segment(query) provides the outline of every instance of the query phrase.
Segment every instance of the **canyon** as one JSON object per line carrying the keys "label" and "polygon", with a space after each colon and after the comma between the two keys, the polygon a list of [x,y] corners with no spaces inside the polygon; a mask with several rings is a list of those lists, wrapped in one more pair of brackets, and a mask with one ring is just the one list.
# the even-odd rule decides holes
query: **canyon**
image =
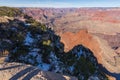
{"label": "canyon", "polygon": [[95,35],[107,41],[109,45],[112,49],[116,49],[120,47],[120,40],[119,42],[120,36],[120,18],[120,8],[64,8],[66,9],[62,8],[58,9],[54,8],[22,8],[22,10],[25,14],[26,13],[31,16],[35,19],[41,22],[51,28],[56,32],[56,34],[60,35],[64,33],[65,32],[71,32],[75,33],[80,31],[81,30],[86,30],[93,35]]}
{"label": "canyon", "polygon": [[[120,8],[74,8],[63,9],[47,8],[24,8],[23,11],[34,18],[35,19],[41,22],[42,22],[54,30],[55,30],[56,34],[60,35],[61,39],[61,42],[63,42],[65,46],[65,50],[66,52],[70,50],[75,46],[79,44],[81,44],[88,48],[93,52],[99,63],[103,65],[107,70],[113,73],[120,73],[120,63],[119,65],[120,58],[120,54],[119,50],[120,46]],[[36,13],[37,11],[37,15]],[[41,15],[38,15],[39,14]]]}
{"label": "canyon", "polygon": [[[42,77],[47,79],[52,78],[57,80],[56,77],[51,77],[48,75],[54,75],[58,76],[62,80],[67,80],[67,79],[64,78],[68,78],[68,80],[79,80],[87,80],[87,79],[91,80],[95,79],[102,80],[106,80],[106,74],[109,80],[119,80],[120,78],[120,8],[19,8],[16,10],[20,10],[21,11],[16,14],[20,13],[23,14],[19,16],[13,15],[11,17],[1,15],[0,20],[0,47],[1,51],[7,51],[8,56],[6,57],[5,61],[10,62],[19,62],[23,63],[30,64],[39,68],[39,69],[36,69],[41,72],[37,76],[43,76],[45,77]],[[6,67],[6,68],[20,63],[5,63],[1,61],[0,64],[0,68],[2,68]],[[8,74],[11,76],[4,76],[3,71],[0,69],[1,71],[0,76],[2,77],[6,77],[6,79],[12,77],[11,74],[16,74],[14,73],[9,73],[8,69],[4,75]],[[29,65],[23,65],[26,69]],[[52,71],[50,72],[43,72],[45,71]],[[38,79],[36,77],[32,80]],[[14,70],[10,69],[10,72]],[[63,75],[69,75],[64,77]],[[23,70],[22,66],[20,69]],[[13,12],[14,14],[14,8],[13,10],[12,8]],[[74,77],[69,77],[71,76],[76,76]],[[40,69],[43,71],[38,70]],[[0,60],[2,59],[1,57]],[[56,74],[59,73],[61,74]],[[47,73],[47,78],[46,76]],[[113,77],[115,78],[110,78]]]}

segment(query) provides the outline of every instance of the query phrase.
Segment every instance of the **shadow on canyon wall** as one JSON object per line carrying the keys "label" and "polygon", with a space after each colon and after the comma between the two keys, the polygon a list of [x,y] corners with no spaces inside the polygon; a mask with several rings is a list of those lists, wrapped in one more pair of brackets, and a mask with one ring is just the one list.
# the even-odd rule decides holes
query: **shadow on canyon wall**
{"label": "shadow on canyon wall", "polygon": [[101,65],[103,64],[99,64],[99,68],[106,74],[108,75],[116,78],[116,80],[120,80],[120,73],[115,73],[109,72],[106,68]]}

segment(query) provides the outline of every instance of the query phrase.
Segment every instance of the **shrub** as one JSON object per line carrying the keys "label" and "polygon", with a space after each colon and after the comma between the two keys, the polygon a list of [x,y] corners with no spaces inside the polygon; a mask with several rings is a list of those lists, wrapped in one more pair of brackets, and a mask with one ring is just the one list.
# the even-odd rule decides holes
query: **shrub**
{"label": "shrub", "polygon": [[0,7],[0,16],[5,16],[14,17],[23,15],[23,13],[17,8],[4,7]]}
{"label": "shrub", "polygon": [[46,40],[42,42],[43,45],[50,46],[51,42],[51,40]]}

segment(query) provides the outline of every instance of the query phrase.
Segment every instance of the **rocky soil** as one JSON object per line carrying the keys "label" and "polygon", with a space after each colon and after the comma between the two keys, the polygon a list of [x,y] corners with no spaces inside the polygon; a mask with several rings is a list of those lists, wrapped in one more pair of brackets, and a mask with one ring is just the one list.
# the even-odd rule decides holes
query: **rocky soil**
{"label": "rocky soil", "polygon": [[2,63],[4,64],[0,64],[0,80],[77,80],[77,78],[63,75],[62,74],[52,73],[54,72],[43,71],[39,69],[38,68],[33,66],[20,63]]}

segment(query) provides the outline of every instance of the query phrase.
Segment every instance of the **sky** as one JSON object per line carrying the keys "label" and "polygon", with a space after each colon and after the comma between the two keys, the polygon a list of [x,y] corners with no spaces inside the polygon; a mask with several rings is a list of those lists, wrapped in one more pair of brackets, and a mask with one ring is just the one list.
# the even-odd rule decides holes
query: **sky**
{"label": "sky", "polygon": [[17,7],[47,7],[62,8],[67,8],[71,7],[72,8],[87,7],[120,7],[120,0],[0,0],[0,6],[4,6]]}

